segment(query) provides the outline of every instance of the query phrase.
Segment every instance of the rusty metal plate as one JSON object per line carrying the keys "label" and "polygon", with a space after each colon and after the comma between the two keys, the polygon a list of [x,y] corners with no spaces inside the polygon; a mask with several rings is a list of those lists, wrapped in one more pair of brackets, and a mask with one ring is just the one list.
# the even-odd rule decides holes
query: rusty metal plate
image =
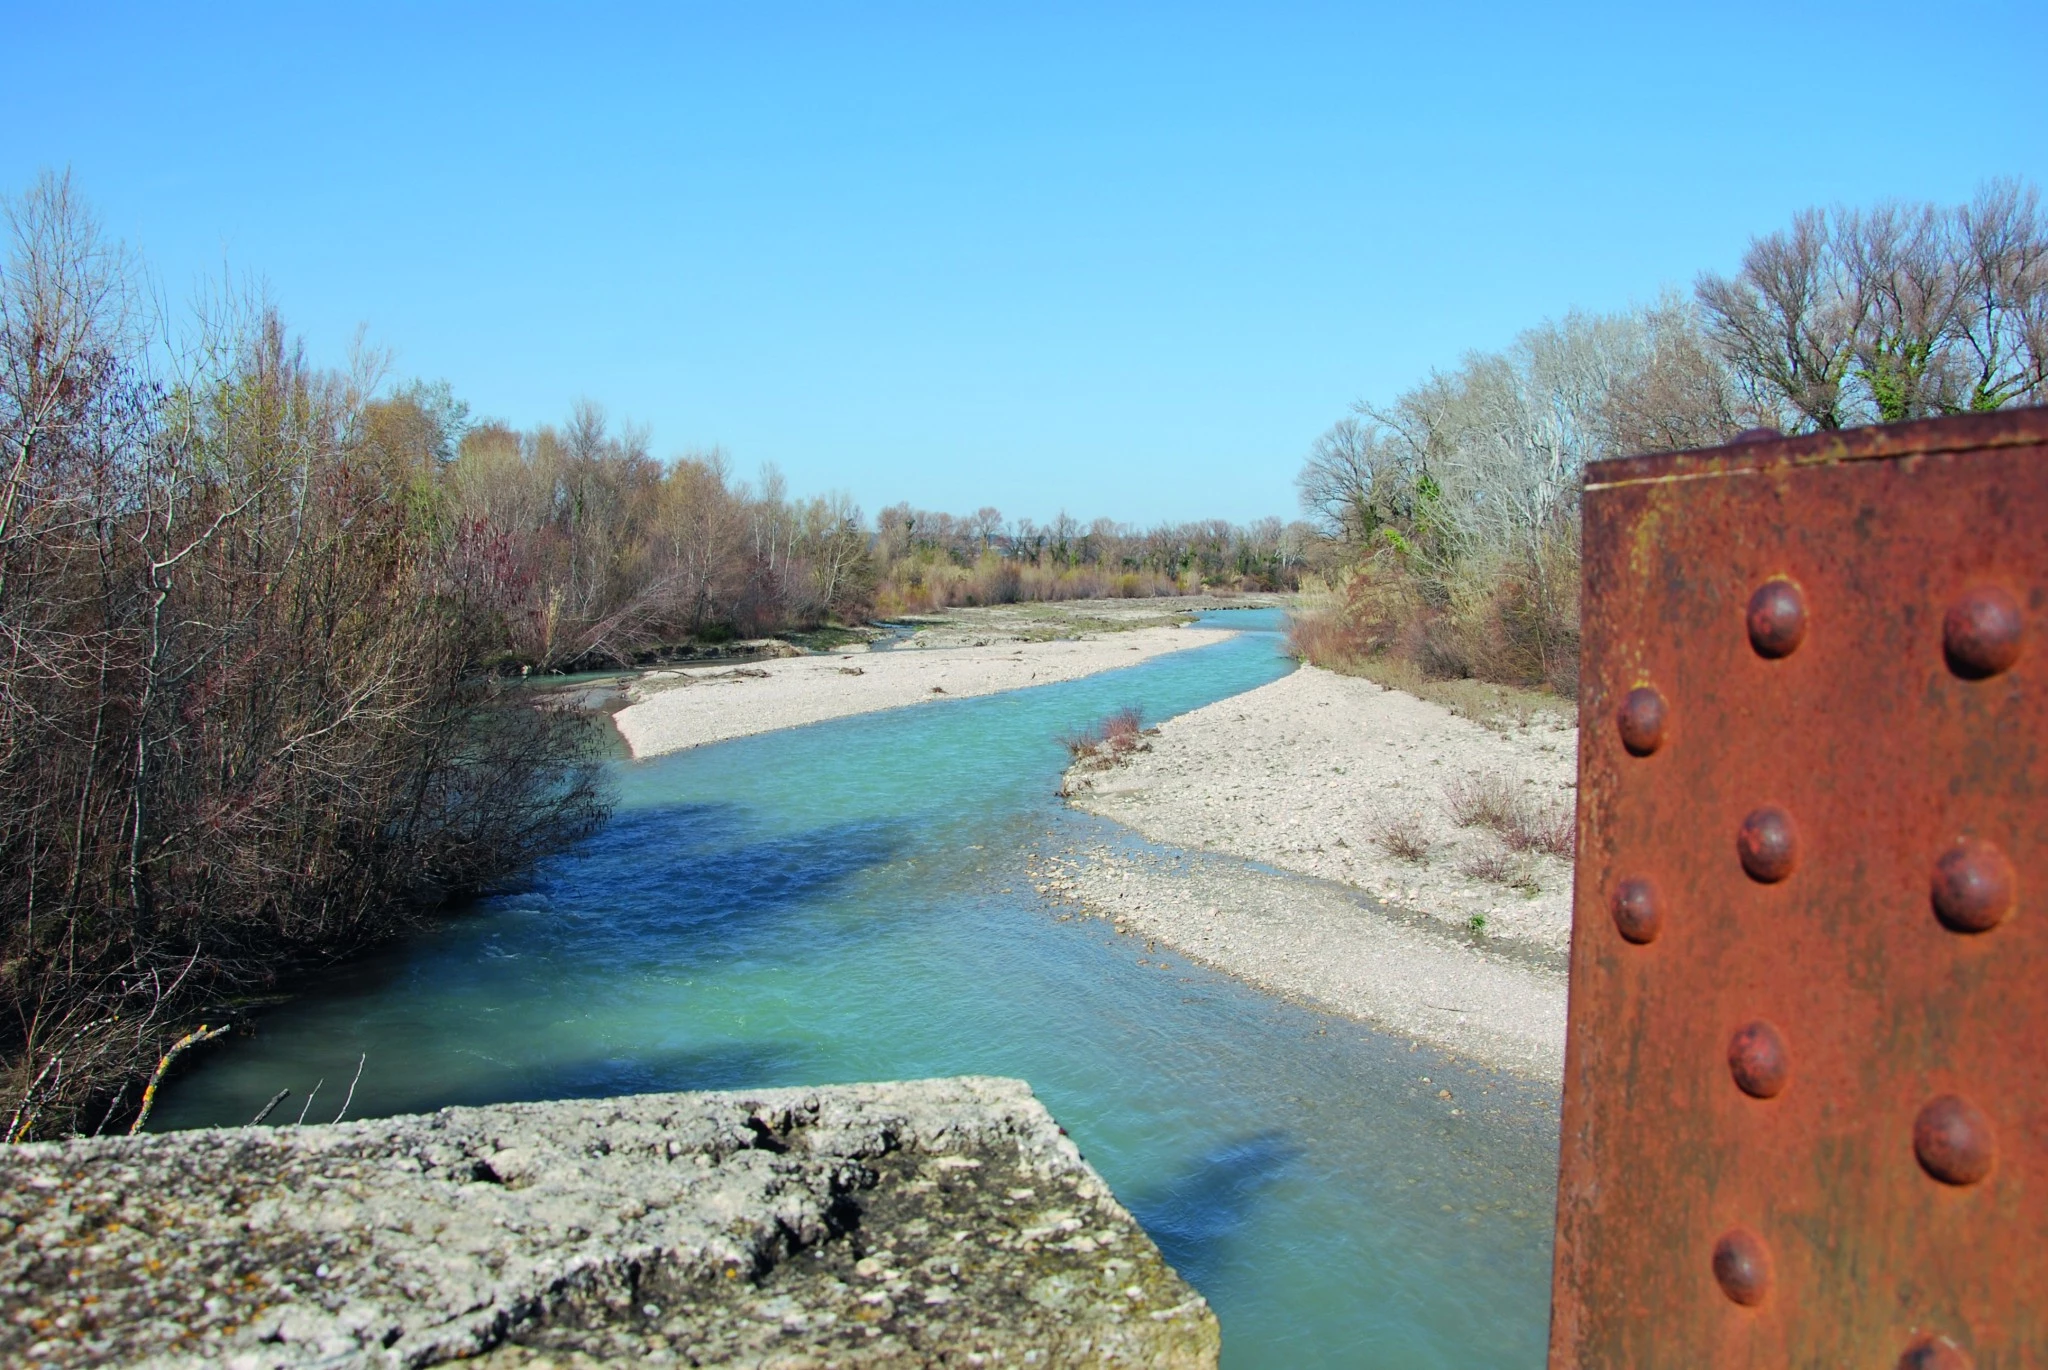
{"label": "rusty metal plate", "polygon": [[1600,463],[1587,472],[1577,867],[1550,1362],[1554,1366],[2012,1366],[2048,1364],[2048,512],[2048,411],[2031,410]]}

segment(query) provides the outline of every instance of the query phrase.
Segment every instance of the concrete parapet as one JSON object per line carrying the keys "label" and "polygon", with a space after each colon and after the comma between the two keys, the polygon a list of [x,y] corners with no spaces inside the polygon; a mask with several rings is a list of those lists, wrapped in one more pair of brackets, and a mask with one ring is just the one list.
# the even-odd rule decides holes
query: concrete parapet
{"label": "concrete parapet", "polygon": [[422,1366],[473,1356],[489,1365],[659,1363],[705,1366],[1214,1366],[1220,1338],[1213,1312],[1172,1270],[1022,1081],[971,1077],[898,1083],[501,1105],[320,1127],[248,1128],[0,1147],[0,1362],[49,1365]]}

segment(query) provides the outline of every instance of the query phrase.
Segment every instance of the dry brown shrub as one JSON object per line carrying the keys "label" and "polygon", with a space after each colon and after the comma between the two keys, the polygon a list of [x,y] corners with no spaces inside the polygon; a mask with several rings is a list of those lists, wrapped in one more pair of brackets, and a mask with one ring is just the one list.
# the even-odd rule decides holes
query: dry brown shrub
{"label": "dry brown shrub", "polygon": [[1433,839],[1420,815],[1411,814],[1383,820],[1373,831],[1371,840],[1389,855],[1398,859],[1420,864],[1425,861],[1434,844]]}
{"label": "dry brown shrub", "polygon": [[140,1107],[135,1088],[174,1041],[210,1038],[224,1001],[273,985],[284,970],[386,937],[577,838],[604,812],[584,720],[543,708],[482,668],[496,629],[449,569],[448,545],[409,400],[369,401],[364,380],[310,368],[273,314],[253,310],[195,342],[199,359],[172,390],[152,378],[148,338],[123,314],[123,278],[62,181],[51,179],[8,209],[13,251],[0,261],[0,449],[11,454],[0,489],[0,707],[0,1035],[0,1112],[7,1141],[125,1125]]}
{"label": "dry brown shrub", "polygon": [[1143,731],[1142,710],[1136,706],[1127,706],[1107,716],[1099,726],[1100,736],[1113,752],[1127,753],[1138,747]]}
{"label": "dry brown shrub", "polygon": [[1503,839],[1513,850],[1540,852],[1569,862],[1575,857],[1576,837],[1575,815],[1570,807],[1562,806],[1539,807],[1530,805],[1525,807],[1516,823],[1500,830]]}
{"label": "dry brown shrub", "polygon": [[1477,826],[1500,830],[1513,825],[1521,818],[1526,802],[1520,788],[1513,780],[1497,773],[1471,774],[1445,786],[1446,799],[1454,820],[1461,827]]}
{"label": "dry brown shrub", "polygon": [[1446,638],[1443,618],[1429,618],[1419,600],[1401,595],[1383,595],[1355,580],[1343,594],[1312,588],[1289,616],[1289,648],[1297,659],[1338,673],[1361,677],[1430,701],[1497,731],[1527,726],[1546,718],[1569,722],[1576,712],[1571,697],[1551,690],[1478,678],[1466,669],[1473,658]]}
{"label": "dry brown shrub", "polygon": [[1091,728],[1061,737],[1060,741],[1076,761],[1107,755],[1113,758],[1120,758],[1139,748],[1144,734],[1142,711],[1138,706],[1127,706],[1106,716]]}
{"label": "dry brown shrub", "polygon": [[1528,893],[1536,893],[1541,887],[1526,856],[1493,847],[1469,859],[1461,868],[1464,874]]}
{"label": "dry brown shrub", "polygon": [[1511,852],[1542,852],[1570,861],[1575,851],[1575,818],[1570,806],[1545,805],[1533,798],[1510,777],[1493,773],[1469,775],[1446,786],[1446,799],[1454,819],[1462,827],[1484,827],[1498,833]]}

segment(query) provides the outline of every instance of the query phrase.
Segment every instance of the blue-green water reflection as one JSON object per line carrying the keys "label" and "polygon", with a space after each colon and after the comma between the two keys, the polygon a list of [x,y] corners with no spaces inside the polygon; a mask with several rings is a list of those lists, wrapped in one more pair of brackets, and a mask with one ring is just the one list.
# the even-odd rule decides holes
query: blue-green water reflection
{"label": "blue-green water reflection", "polygon": [[[1025,1077],[1222,1319],[1228,1366],[1535,1366],[1543,1357],[1556,1132],[1552,1095],[1268,997],[1173,957],[1168,967],[1097,922],[1057,921],[1033,893],[1023,866],[1029,850],[1090,838],[1098,822],[1066,812],[1054,795],[1065,757],[1057,738],[1133,702],[1155,721],[1284,675],[1276,612],[1238,611],[1212,621],[1247,631],[1225,643],[1068,684],[915,708],[750,738],[618,769],[621,804],[610,826],[529,882],[404,945],[341,970],[176,1084],[156,1115],[164,1128],[246,1122],[275,1090],[325,1085],[311,1116],[330,1118],[361,1052],[369,1055],[351,1117],[516,1099],[985,1073]],[[1464,1117],[1433,1096],[1451,1084]]]}

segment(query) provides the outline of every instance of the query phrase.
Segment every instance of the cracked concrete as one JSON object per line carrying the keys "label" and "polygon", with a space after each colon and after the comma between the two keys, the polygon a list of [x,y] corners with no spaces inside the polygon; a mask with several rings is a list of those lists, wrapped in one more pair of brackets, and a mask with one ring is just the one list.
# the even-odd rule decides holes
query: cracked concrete
{"label": "cracked concrete", "polygon": [[0,1150],[0,1360],[31,1365],[423,1366],[480,1355],[488,1365],[660,1363],[768,1367],[983,1365],[1214,1366],[1220,1338],[1214,1314],[1171,1268],[1020,1080],[966,1079],[504,1105],[320,1127],[231,1129],[18,1146]]}

